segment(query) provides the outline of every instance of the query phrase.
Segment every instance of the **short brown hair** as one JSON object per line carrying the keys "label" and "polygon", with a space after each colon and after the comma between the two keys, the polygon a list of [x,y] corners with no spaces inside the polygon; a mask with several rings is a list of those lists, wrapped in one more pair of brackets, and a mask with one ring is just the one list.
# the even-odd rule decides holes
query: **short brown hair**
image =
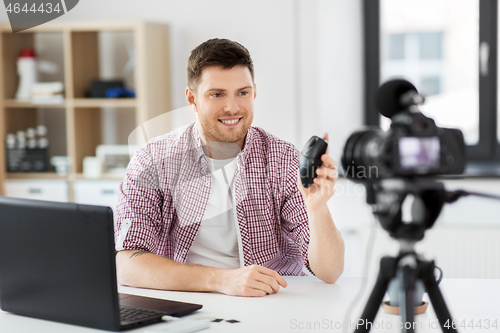
{"label": "short brown hair", "polygon": [[227,39],[214,38],[206,41],[195,48],[192,51],[188,61],[188,86],[194,89],[196,88],[200,80],[203,69],[209,66],[220,66],[225,69],[230,69],[238,65],[246,66],[249,70],[254,81],[254,74],[253,63],[249,52],[245,47],[238,43]]}

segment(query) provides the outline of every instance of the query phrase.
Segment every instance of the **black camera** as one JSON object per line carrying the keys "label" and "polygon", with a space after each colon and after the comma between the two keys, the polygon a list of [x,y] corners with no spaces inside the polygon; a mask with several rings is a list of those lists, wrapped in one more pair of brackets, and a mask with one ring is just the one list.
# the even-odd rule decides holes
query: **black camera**
{"label": "black camera", "polygon": [[440,128],[435,124],[434,120],[422,114],[416,105],[423,104],[424,98],[409,81],[397,79],[386,82],[378,89],[376,97],[376,106],[380,113],[392,120],[390,129],[386,131],[373,127],[357,131],[350,136],[345,145],[341,160],[345,175],[354,181],[362,182],[388,178],[459,174],[464,171],[466,163],[465,144],[462,132],[457,129]]}

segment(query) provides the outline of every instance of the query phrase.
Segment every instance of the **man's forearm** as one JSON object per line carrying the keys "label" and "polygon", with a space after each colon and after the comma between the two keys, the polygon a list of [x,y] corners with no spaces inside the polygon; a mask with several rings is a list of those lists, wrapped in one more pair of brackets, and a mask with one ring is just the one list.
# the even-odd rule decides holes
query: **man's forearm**
{"label": "man's forearm", "polygon": [[308,258],[311,269],[317,277],[328,283],[333,283],[339,278],[343,271],[344,267],[344,242],[339,231],[336,227],[327,206],[325,205],[313,211],[308,210],[309,223],[310,229],[310,239],[308,253]]}
{"label": "man's forearm", "polygon": [[118,283],[129,286],[154,289],[170,290],[219,292],[220,275],[222,270],[210,267],[184,264],[178,263],[170,259],[159,256],[148,252],[136,250],[125,250],[117,253],[116,258]]}

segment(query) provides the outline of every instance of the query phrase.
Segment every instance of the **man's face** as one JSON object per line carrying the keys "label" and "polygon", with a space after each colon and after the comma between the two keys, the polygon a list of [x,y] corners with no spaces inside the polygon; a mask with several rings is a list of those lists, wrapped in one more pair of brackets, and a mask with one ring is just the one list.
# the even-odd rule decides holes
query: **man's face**
{"label": "man's face", "polygon": [[253,82],[249,69],[244,66],[236,66],[230,69],[224,69],[218,66],[211,66],[203,69],[201,77],[195,92],[190,88],[186,88],[186,97],[190,105],[197,113],[198,121],[203,129],[205,138],[207,142],[224,142],[237,143],[242,149],[247,130],[252,125],[254,110],[254,102],[256,95],[255,85]]}

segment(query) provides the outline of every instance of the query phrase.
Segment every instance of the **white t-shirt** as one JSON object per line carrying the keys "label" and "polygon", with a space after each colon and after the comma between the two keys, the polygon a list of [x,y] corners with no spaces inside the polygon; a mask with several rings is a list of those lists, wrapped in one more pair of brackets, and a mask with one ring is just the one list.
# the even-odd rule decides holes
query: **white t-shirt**
{"label": "white t-shirt", "polygon": [[204,265],[219,268],[229,269],[234,268],[240,268],[239,233],[239,228],[235,219],[235,213],[233,203],[233,194],[232,184],[237,167],[237,158],[222,160],[215,160],[207,157],[209,162],[208,167],[212,176],[212,187],[206,210],[199,230],[186,259],[187,263]]}

